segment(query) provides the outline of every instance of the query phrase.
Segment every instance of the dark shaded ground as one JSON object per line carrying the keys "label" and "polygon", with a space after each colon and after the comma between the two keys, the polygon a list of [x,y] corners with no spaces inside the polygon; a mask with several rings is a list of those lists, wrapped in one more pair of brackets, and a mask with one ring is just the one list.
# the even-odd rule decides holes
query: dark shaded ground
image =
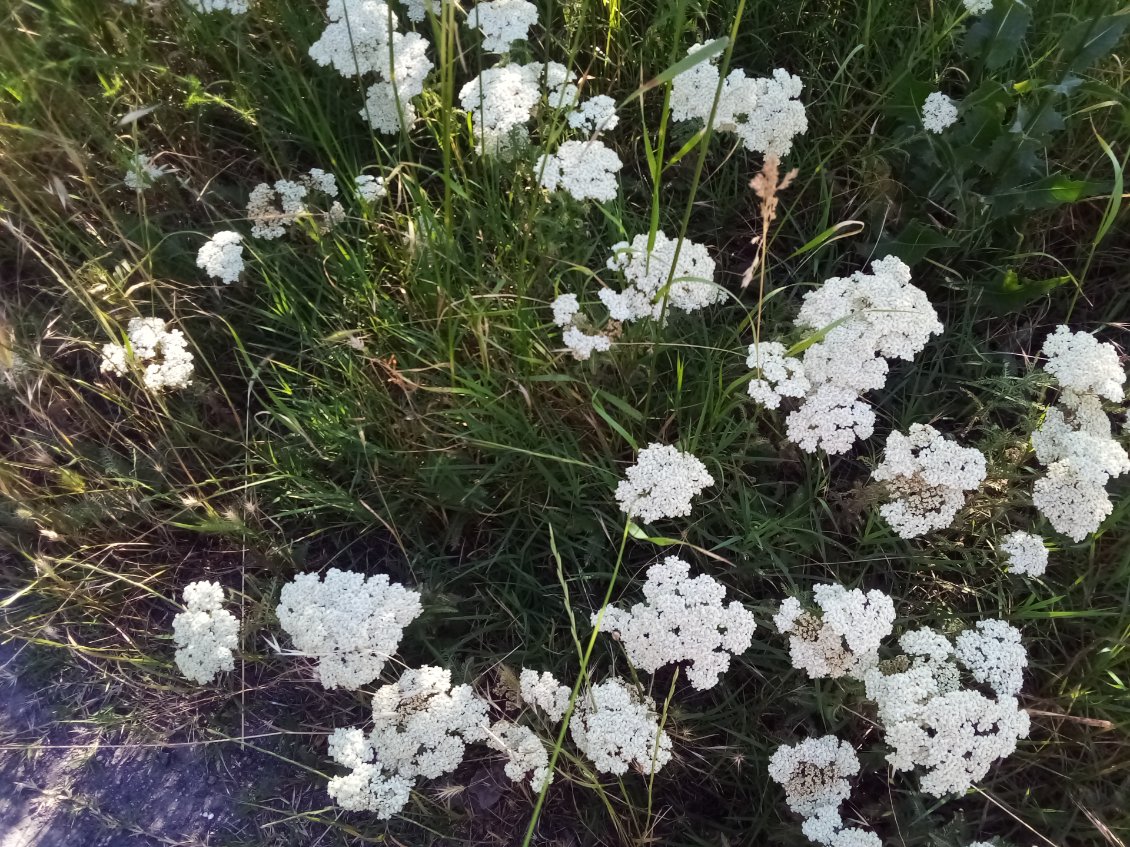
{"label": "dark shaded ground", "polygon": [[[243,802],[262,787],[258,776],[279,765],[272,756],[227,741],[221,751],[208,744],[133,739],[118,730],[107,730],[91,722],[68,722],[62,707],[21,678],[25,658],[13,643],[0,646],[0,847],[151,847],[158,844],[203,847],[238,844],[272,844],[271,834],[259,831]],[[255,742],[266,749],[272,738]]]}

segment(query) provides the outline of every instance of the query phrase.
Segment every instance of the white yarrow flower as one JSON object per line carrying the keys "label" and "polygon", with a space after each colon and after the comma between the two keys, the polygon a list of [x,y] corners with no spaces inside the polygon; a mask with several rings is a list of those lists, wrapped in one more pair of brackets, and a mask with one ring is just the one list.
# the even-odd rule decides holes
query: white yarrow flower
{"label": "white yarrow flower", "polygon": [[217,233],[199,249],[196,265],[203,269],[209,276],[220,280],[227,284],[235,282],[244,269],[242,237],[237,231],[222,231]]}
{"label": "white yarrow flower", "polygon": [[993,0],[963,0],[963,4],[968,13],[978,16],[987,14],[992,10]]}
{"label": "white yarrow flower", "polygon": [[297,650],[318,659],[318,677],[326,688],[340,687],[353,690],[370,682],[378,677],[390,656],[396,652],[406,626],[422,613],[419,593],[389,580],[388,575],[378,574],[366,578],[364,574],[330,568],[322,579],[317,573],[301,573],[283,587],[276,612],[281,626],[291,637]]}
{"label": "white yarrow flower", "polygon": [[528,782],[532,791],[540,792],[544,786],[552,782],[552,775],[549,770],[549,752],[539,737],[527,727],[502,720],[492,725],[487,737],[487,745],[507,756],[504,772],[514,782]]}
{"label": "white yarrow flower", "polygon": [[947,96],[939,92],[934,92],[928,95],[922,106],[922,120],[924,128],[929,132],[939,134],[958,120],[958,110],[956,104]]}
{"label": "white yarrow flower", "polygon": [[716,266],[706,246],[684,238],[680,247],[678,239],[669,239],[660,229],[655,234],[652,246],[648,249],[649,235],[636,235],[631,242],[620,242],[612,246],[612,255],[607,261],[607,269],[620,272],[630,285],[618,294],[606,289],[600,295],[614,319],[627,321],[645,318],[656,318],[663,313],[664,301],[672,308],[690,313],[723,301],[727,292],[714,282]]}
{"label": "white yarrow flower", "polygon": [[511,44],[515,41],[526,41],[530,28],[538,23],[538,11],[536,6],[526,0],[486,0],[475,5],[467,15],[467,23],[470,28],[478,30],[483,36],[482,48],[487,52],[503,54],[509,52]]}
{"label": "white yarrow flower", "polygon": [[647,776],[659,771],[671,758],[672,740],[660,726],[654,700],[619,678],[611,678],[595,686],[579,697],[569,725],[573,741],[599,772],[623,776],[631,766]]}
{"label": "white yarrow flower", "polygon": [[1000,544],[1000,550],[1006,557],[1006,562],[1010,572],[1035,577],[1043,576],[1048,564],[1049,554],[1042,537],[1031,533],[1016,531],[1004,537]]}
{"label": "white yarrow flower", "polygon": [[571,694],[571,690],[562,684],[549,672],[538,672],[523,668],[520,673],[519,682],[521,700],[543,712],[554,722],[560,721],[566,712]]}
{"label": "white yarrow flower", "polygon": [[383,178],[369,174],[363,174],[356,176],[354,181],[356,193],[361,200],[367,203],[373,203],[387,195],[387,187]]}
{"label": "white yarrow flower", "polygon": [[627,469],[625,479],[619,482],[615,495],[622,511],[646,523],[650,523],[661,518],[685,517],[690,514],[692,498],[715,482],[701,461],[689,453],[682,452],[673,446],[652,443],[638,453],[636,464]]}
{"label": "white yarrow flower", "polygon": [[188,4],[194,9],[199,12],[208,13],[219,11],[224,11],[234,14],[243,14],[249,11],[249,5],[248,0],[187,0]]}
{"label": "white yarrow flower", "polygon": [[668,664],[689,661],[687,678],[695,689],[704,690],[713,687],[730,667],[731,657],[745,652],[750,646],[755,626],[753,615],[737,602],[724,603],[725,586],[705,574],[690,578],[690,564],[672,555],[649,568],[643,590],[645,600],[625,610],[612,606],[591,615],[594,626],[600,617],[600,631],[616,633],[634,667],[651,673]]}
{"label": "white yarrow flower", "polygon": [[182,593],[187,610],[176,615],[173,621],[173,640],[177,646],[175,661],[182,674],[189,679],[202,684],[210,682],[220,673],[234,669],[233,652],[238,645],[239,622],[235,616],[222,608],[224,597],[223,588],[217,582],[197,581],[187,585]]}
{"label": "white yarrow flower", "polygon": [[795,745],[778,747],[770,757],[768,769],[770,777],[785,789],[787,805],[793,811],[806,816],[810,816],[827,807],[836,807],[850,795],[850,787],[846,779],[859,773],[860,763],[852,746],[831,735],[805,739]]}
{"label": "white yarrow flower", "polygon": [[610,131],[618,125],[619,119],[616,109],[616,103],[612,98],[606,95],[600,94],[590,98],[579,105],[577,109],[567,116],[568,125],[574,129],[592,132],[599,132]]}
{"label": "white yarrow flower", "polygon": [[535,172],[539,174],[542,187],[552,192],[563,190],[578,200],[592,199],[602,202],[608,202],[615,199],[618,191],[617,174],[623,165],[616,152],[597,140],[587,141],[567,141],[561,144],[555,153],[542,155],[535,166]]}
{"label": "white yarrow flower", "polygon": [[[1016,629],[1001,621],[981,621],[976,628],[959,635],[955,645],[939,632],[927,628],[906,632],[899,641],[906,654],[898,658],[901,663],[882,663],[867,670],[863,677],[868,697],[875,701],[887,744],[894,750],[886,757],[896,770],[924,769],[920,788],[935,797],[966,791],[986,774],[992,763],[1013,753],[1018,739],[1028,737],[1029,719],[1016,700],[1027,658]],[[975,681],[992,687],[997,696],[995,700],[962,683],[961,672],[963,666]]]}
{"label": "white yarrow flower", "polygon": [[882,388],[886,382],[890,358],[912,360],[943,327],[924,292],[910,283],[910,269],[896,257],[890,256],[872,262],[872,273],[857,272],[846,278],[831,278],[806,295],[795,323],[798,328],[823,335],[821,340],[807,347],[799,361],[785,357],[785,346],[776,342],[761,342],[761,352],[751,345],[748,366],[762,371],[748,386],[752,399],[769,408],[778,408],[783,397],[796,397],[803,402],[786,418],[787,438],[808,453],[822,450],[830,454],[847,452],[857,440],[869,438],[874,432],[875,414],[861,398],[865,392]]}
{"label": "white yarrow flower", "polygon": [[124,345],[110,343],[103,346],[101,368],[102,372],[120,376],[135,368],[139,370],[145,387],[156,392],[180,389],[190,385],[194,370],[193,355],[188,349],[186,339],[180,330],[167,330],[165,320],[154,317],[144,318],[132,318],[127,325],[128,350]]}
{"label": "white yarrow flower", "polygon": [[[791,151],[793,139],[807,131],[808,123],[804,105],[798,99],[803,88],[802,80],[778,67],[770,78],[748,78],[742,70],[734,69],[723,83],[712,127],[717,131],[735,133],[748,151],[783,157]],[[670,102],[672,119],[677,121],[700,120],[704,122],[709,118],[719,81],[716,55],[677,75],[673,80]],[[694,45],[687,53],[691,55],[702,49],[702,45]]]}
{"label": "white yarrow flower", "polygon": [[911,539],[936,529],[943,529],[949,526],[965,503],[965,493],[977,489],[986,477],[986,462],[983,454],[975,448],[966,448],[944,438],[933,426],[913,424],[906,436],[895,431],[888,436],[882,461],[873,473],[873,479],[886,482],[892,501],[880,507],[880,512],[900,537]]}
{"label": "white yarrow flower", "polygon": [[859,677],[864,671],[877,663],[880,643],[892,632],[895,616],[894,604],[890,597],[877,590],[848,589],[839,584],[819,584],[814,587],[814,598],[820,614],[805,610],[797,598],[789,597],[783,601],[773,621],[778,631],[789,636],[790,655],[793,666],[804,671],[812,678]]}
{"label": "white yarrow flower", "polygon": [[611,349],[611,338],[603,334],[593,334],[587,333],[575,326],[570,326],[563,332],[563,342],[576,360],[583,361],[588,360],[594,352],[606,352]]}

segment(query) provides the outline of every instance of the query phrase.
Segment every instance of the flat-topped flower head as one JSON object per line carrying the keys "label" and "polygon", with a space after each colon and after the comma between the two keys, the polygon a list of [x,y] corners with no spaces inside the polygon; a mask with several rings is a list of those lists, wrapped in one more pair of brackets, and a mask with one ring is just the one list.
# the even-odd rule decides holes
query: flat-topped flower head
{"label": "flat-topped flower head", "polygon": [[173,639],[177,647],[175,658],[178,668],[186,678],[202,684],[210,682],[220,673],[234,669],[234,651],[238,644],[239,622],[235,616],[222,608],[224,597],[223,588],[216,582],[198,581],[186,585],[183,594],[186,610],[176,615],[173,621]]}
{"label": "flat-topped flower head", "polygon": [[776,342],[756,342],[748,347],[747,366],[759,375],[749,382],[748,392],[755,401],[767,408],[774,409],[779,408],[782,397],[803,398],[811,388],[811,384],[805,374],[804,365],[800,359],[789,356],[783,344]]}
{"label": "flat-topped flower head", "polygon": [[357,195],[364,203],[374,203],[387,195],[387,189],[385,181],[382,177],[366,174],[362,174],[355,177],[354,186]]}
{"label": "flat-topped flower head", "polygon": [[[747,150],[784,158],[791,150],[793,139],[807,131],[808,123],[804,105],[798,100],[804,85],[800,79],[778,67],[770,78],[748,78],[742,69],[734,69],[722,83],[715,112],[713,128],[717,131],[735,134]],[[670,101],[671,116],[674,121],[708,120],[719,87],[720,75],[717,66],[718,54],[677,75],[673,80]],[[697,54],[704,46],[696,44],[688,50],[688,57]]]}
{"label": "flat-topped flower head", "polygon": [[655,233],[652,245],[648,248],[649,236],[645,234],[635,236],[631,242],[621,242],[612,246],[612,254],[607,262],[608,269],[621,273],[629,285],[616,297],[605,298],[606,289],[600,293],[615,320],[630,320],[658,317],[663,312],[664,299],[670,308],[690,313],[724,300],[727,292],[715,283],[716,265],[706,246],[684,239],[680,247],[678,240],[669,238],[660,230]]}
{"label": "flat-topped flower head", "polygon": [[187,0],[190,6],[198,12],[207,13],[222,11],[234,14],[243,14],[249,11],[249,4],[248,0]]}
{"label": "flat-topped flower head", "polygon": [[281,626],[291,637],[297,649],[318,659],[318,677],[326,688],[340,687],[354,690],[378,677],[390,656],[396,652],[405,627],[422,612],[419,593],[389,580],[387,575],[379,574],[367,577],[363,574],[334,568],[325,572],[324,579],[316,573],[300,574],[283,587],[276,612]]}
{"label": "flat-topped flower head", "polygon": [[487,52],[503,54],[508,53],[513,42],[527,40],[529,29],[538,23],[538,11],[536,6],[526,0],[487,0],[476,4],[467,15],[468,26],[479,31],[483,36],[482,49]]}
{"label": "flat-topped flower head", "polygon": [[623,776],[631,766],[647,776],[659,771],[671,758],[672,743],[668,734],[659,727],[659,716],[653,699],[643,694],[624,680],[612,678],[598,684],[579,697],[570,724],[570,732],[575,744],[599,772]]}
{"label": "flat-topped flower head", "polygon": [[553,721],[560,721],[566,712],[571,694],[570,689],[562,684],[549,672],[538,672],[523,668],[519,676],[520,694],[523,701],[543,712]]}
{"label": "flat-topped flower head", "polygon": [[907,435],[894,431],[888,437],[882,461],[873,474],[873,478],[887,483],[892,500],[880,507],[880,512],[902,538],[914,538],[932,530],[948,527],[965,503],[965,492],[976,489],[986,477],[986,465],[984,455],[974,448],[963,447],[942,437],[941,433],[929,425],[913,424]]}
{"label": "flat-topped flower head", "polygon": [[488,733],[486,742],[488,746],[506,755],[507,759],[503,772],[514,782],[528,782],[532,791],[540,792],[544,786],[552,782],[552,775],[549,769],[549,753],[541,739],[528,727],[501,720],[492,725]]}
{"label": "flat-topped flower head", "polygon": [[203,269],[209,276],[220,280],[226,284],[235,282],[244,269],[242,237],[237,231],[222,231],[217,233],[199,249],[196,265]]}
{"label": "flat-topped flower head", "polygon": [[786,418],[786,434],[789,441],[794,443],[803,451],[811,453],[821,450],[831,455],[847,452],[856,442],[870,437],[874,433],[875,412],[851,389],[828,385],[820,385],[807,397],[803,403]]}
{"label": "flat-topped flower head", "polygon": [[601,631],[617,633],[625,651],[635,667],[651,673],[668,664],[689,661],[687,677],[695,689],[704,690],[713,687],[729,668],[732,655],[738,655],[749,649],[755,627],[753,615],[737,602],[724,603],[725,587],[705,574],[690,578],[690,564],[672,555],[649,568],[643,590],[645,599],[628,610],[612,607],[592,614],[594,626],[599,616]]}
{"label": "flat-topped flower head", "polygon": [[1116,349],[1111,344],[1099,342],[1092,333],[1084,332],[1072,332],[1066,325],[1061,325],[1045,340],[1042,351],[1048,359],[1043,368],[1055,378],[1061,386],[1078,394],[1093,394],[1114,402],[1122,402],[1126,377],[1125,370],[1121,367]]}
{"label": "flat-topped flower head", "polygon": [[[899,641],[906,654],[868,669],[863,678],[868,698],[875,701],[886,744],[893,748],[887,759],[898,770],[922,769],[921,790],[935,796],[964,792],[985,775],[992,763],[1013,753],[1017,740],[1028,736],[1029,719],[1016,700],[1027,659],[1018,631],[1002,621],[987,620],[959,635],[953,642],[940,632],[927,628],[906,632]],[[973,681],[992,688],[996,698],[988,697],[963,680],[963,672]]]}
{"label": "flat-topped flower head", "polygon": [[1004,556],[1009,572],[1035,577],[1043,576],[1048,564],[1049,554],[1042,537],[1031,533],[1016,531],[1002,538],[999,549]]}
{"label": "flat-topped flower head", "polygon": [[814,842],[825,847],[883,847],[882,841],[875,833],[855,827],[848,826],[841,817],[837,804],[826,806],[805,817],[801,827],[804,835]]}
{"label": "flat-topped flower head", "polygon": [[938,135],[958,120],[958,110],[956,104],[947,96],[940,92],[933,92],[926,97],[922,107],[922,120],[925,130]]}
{"label": "flat-topped flower head", "polygon": [[557,149],[555,153],[542,155],[535,167],[535,172],[539,174],[542,187],[552,192],[564,191],[578,200],[595,200],[607,203],[617,197],[618,189],[617,174],[623,165],[616,152],[597,140],[586,141],[565,141]]}
{"label": "flat-topped flower head", "polygon": [[398,773],[376,760],[376,754],[369,740],[359,728],[338,728],[329,736],[329,755],[335,762],[350,769],[348,774],[331,778],[328,785],[328,794],[341,808],[351,811],[365,811],[374,813],[378,819],[387,820],[400,812],[408,803],[414,780]]}
{"label": "flat-topped flower head", "polygon": [[1020,631],[1006,622],[998,619],[986,619],[977,622],[975,628],[967,630],[958,635],[954,642],[954,656],[971,674],[976,681],[988,685],[999,697],[1016,696],[1023,686],[1023,670],[1028,664],[1027,652],[1022,644]]}
{"label": "flat-topped flower head", "polygon": [[793,667],[805,670],[811,678],[858,676],[878,662],[878,650],[882,639],[891,633],[895,617],[894,605],[890,597],[877,590],[848,589],[839,584],[817,584],[813,591],[818,612],[806,610],[797,598],[785,598],[773,620],[778,631],[789,636],[790,654]]}
{"label": "flat-topped flower head", "polygon": [[128,349],[124,344],[108,343],[102,347],[101,372],[122,376],[132,370],[139,371],[144,385],[152,391],[160,392],[185,388],[190,385],[194,371],[193,354],[188,350],[186,338],[180,330],[168,330],[164,320],[154,317],[138,317],[130,320],[127,326]]}
{"label": "flat-topped flower head", "polygon": [[384,765],[407,777],[434,778],[454,771],[462,761],[468,744],[485,741],[490,727],[487,703],[476,696],[469,685],[452,686],[450,670],[431,666],[406,671],[397,683],[382,686],[373,697],[373,727],[369,739]]}
{"label": "flat-topped flower head", "polygon": [[570,128],[592,132],[599,132],[610,131],[618,125],[619,120],[614,99],[606,95],[600,94],[594,96],[583,102],[566,117]]}
{"label": "flat-topped flower head", "polygon": [[860,764],[853,747],[834,736],[827,736],[805,739],[794,745],[779,746],[770,758],[768,769],[770,777],[785,789],[787,802],[791,810],[807,817],[827,807],[836,807],[850,795],[850,788],[847,779],[859,774]]}
{"label": "flat-topped flower head", "polygon": [[703,463],[691,454],[680,451],[673,446],[652,443],[638,453],[636,464],[627,469],[625,479],[618,484],[615,495],[622,511],[633,517],[648,523],[664,517],[684,517],[690,514],[692,498],[715,482]]}

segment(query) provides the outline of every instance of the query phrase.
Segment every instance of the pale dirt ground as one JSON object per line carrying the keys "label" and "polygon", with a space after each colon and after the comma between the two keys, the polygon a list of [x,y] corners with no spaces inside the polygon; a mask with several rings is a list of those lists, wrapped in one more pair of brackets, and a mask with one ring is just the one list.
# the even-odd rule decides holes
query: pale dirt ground
{"label": "pale dirt ground", "polygon": [[264,768],[278,767],[277,759],[227,742],[222,751],[205,751],[203,746],[170,739],[168,744],[148,738],[143,743],[87,722],[61,721],[62,709],[50,701],[49,691],[36,691],[21,679],[23,657],[15,642],[0,646],[0,847],[155,847],[162,844],[182,847],[226,847],[239,844],[270,845],[274,839],[256,827],[243,800]]}

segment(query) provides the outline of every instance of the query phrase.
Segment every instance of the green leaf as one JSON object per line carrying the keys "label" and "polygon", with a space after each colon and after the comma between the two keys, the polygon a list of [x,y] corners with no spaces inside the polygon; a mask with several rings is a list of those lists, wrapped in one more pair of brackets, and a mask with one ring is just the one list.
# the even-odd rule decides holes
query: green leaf
{"label": "green leaf", "polygon": [[994,210],[998,212],[1009,210],[1019,207],[1029,210],[1044,209],[1074,203],[1097,194],[1109,192],[1110,187],[1101,183],[1091,181],[1074,179],[1062,173],[1057,173],[1008,189],[995,192],[991,200]]}
{"label": "green leaf", "polygon": [[1014,268],[1008,268],[997,278],[987,291],[987,298],[990,305],[999,313],[1006,313],[1016,311],[1064,284],[1073,283],[1073,278],[1069,275],[1045,278],[1030,278],[1021,276]]}
{"label": "green leaf", "polygon": [[680,74],[721,53],[727,45],[728,37],[721,37],[705,44],[697,50],[671,65],[652,79],[647,81],[621,103],[621,107],[632,99],[639,97],[650,90],[665,84]]}
{"label": "green leaf", "polygon": [[627,525],[628,534],[633,538],[638,540],[647,541],[658,546],[668,546],[681,544],[684,543],[676,539],[659,536],[654,537],[648,535],[645,531],[632,521],[629,521]]}
{"label": "green leaf", "polygon": [[1031,9],[1021,0],[1011,0],[1011,2],[1001,2],[996,4],[991,12],[981,17],[970,29],[966,38],[965,52],[972,57],[980,58],[988,69],[996,69],[1010,60],[1019,49],[1032,17]]}
{"label": "green leaf", "polygon": [[807,242],[787,257],[788,260],[812,251],[828,243],[844,238],[857,236],[866,228],[862,221],[855,220],[847,220],[836,223]]}
{"label": "green leaf", "polygon": [[875,248],[875,255],[895,255],[909,265],[914,265],[923,259],[929,251],[936,249],[951,249],[957,246],[956,242],[943,233],[919,221],[910,221],[896,237],[882,236]]}
{"label": "green leaf", "polygon": [[1130,22],[1130,11],[1123,11],[1119,13],[1083,21],[1072,28],[1062,37],[1061,44],[1064,54],[1069,57],[1068,72],[1081,72],[1086,70],[1098,59],[1113,51]]}

